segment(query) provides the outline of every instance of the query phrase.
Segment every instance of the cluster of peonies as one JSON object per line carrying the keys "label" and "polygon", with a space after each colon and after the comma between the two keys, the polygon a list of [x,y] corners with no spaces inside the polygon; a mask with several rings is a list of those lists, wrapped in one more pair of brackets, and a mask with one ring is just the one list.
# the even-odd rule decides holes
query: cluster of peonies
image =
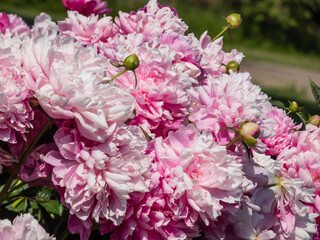
{"label": "cluster of peonies", "polygon": [[[93,224],[98,225],[101,234],[109,233],[111,239],[190,239],[197,237],[212,239],[319,239],[320,232],[320,129],[310,124],[302,131],[284,111],[271,105],[270,98],[252,83],[250,74],[225,69],[230,60],[240,63],[244,55],[236,50],[227,53],[222,50],[222,37],[212,41],[206,32],[198,39],[192,34],[186,34],[187,26],[179,17],[175,9],[152,0],[143,8],[131,13],[119,12],[118,18],[97,15],[109,13],[106,2],[98,0],[62,0],[69,11],[66,19],[55,24],[46,13],[38,16],[30,29],[18,15],[0,13],[0,140],[7,148],[0,148],[0,170],[15,163],[23,151],[23,141],[29,147],[49,118],[57,125],[52,142],[38,145],[26,159],[18,175],[21,180],[35,184],[36,179],[51,178],[50,182],[36,182],[54,187],[60,194],[61,200],[69,210],[69,231],[79,233],[82,240],[89,239]],[[26,239],[51,239],[29,214],[15,219],[13,225],[7,220],[0,221],[0,236],[15,236],[19,234],[34,236]],[[127,70],[129,56],[135,58],[133,71]]]}

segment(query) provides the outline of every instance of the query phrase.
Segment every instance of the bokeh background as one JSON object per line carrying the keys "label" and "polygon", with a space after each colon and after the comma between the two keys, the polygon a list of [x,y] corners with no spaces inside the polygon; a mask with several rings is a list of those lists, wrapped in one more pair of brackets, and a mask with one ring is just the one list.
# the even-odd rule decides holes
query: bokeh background
{"label": "bokeh background", "polygon": [[[176,8],[180,17],[184,20],[189,27],[189,31],[194,33],[198,37],[206,30],[212,37],[220,32],[225,23],[224,17],[233,12],[241,13],[243,21],[240,27],[229,34],[224,34],[224,50],[229,51],[234,48],[243,52],[246,57],[241,65],[240,71],[249,71],[252,76],[252,81],[260,85],[264,91],[274,99],[281,100],[285,102],[295,100],[302,106],[306,107],[311,113],[319,113],[311,92],[309,84],[309,77],[320,86],[320,0],[197,0],[158,0],[162,4],[168,4]],[[14,13],[24,18],[29,25],[33,25],[33,18],[43,12],[48,13],[55,21],[62,20],[66,17],[66,12],[60,0],[0,0],[0,12]],[[137,10],[147,4],[148,0],[108,0],[108,7],[113,9],[112,16],[116,16],[119,10],[127,11]]]}

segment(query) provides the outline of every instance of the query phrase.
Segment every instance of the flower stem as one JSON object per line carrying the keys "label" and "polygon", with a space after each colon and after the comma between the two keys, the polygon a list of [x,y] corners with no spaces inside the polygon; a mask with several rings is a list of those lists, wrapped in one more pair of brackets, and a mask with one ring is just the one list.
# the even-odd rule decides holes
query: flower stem
{"label": "flower stem", "polygon": [[20,158],[18,164],[16,164],[10,176],[0,194],[0,205],[5,201],[8,193],[8,191],[13,181],[16,177],[21,167],[36,145],[37,143],[44,134],[51,126],[51,119],[48,119],[48,120],[30,145]]}
{"label": "flower stem", "polygon": [[119,76],[129,70],[125,69],[127,68],[124,69],[112,77],[111,79],[107,80],[108,84],[110,82]]}
{"label": "flower stem", "polygon": [[221,32],[212,39],[212,42],[218,38],[226,31],[230,28],[231,25],[229,24],[223,28]]}
{"label": "flower stem", "polygon": [[240,137],[241,136],[239,136],[235,138],[230,142],[226,145],[226,148],[230,147],[230,146],[238,141],[239,141]]}

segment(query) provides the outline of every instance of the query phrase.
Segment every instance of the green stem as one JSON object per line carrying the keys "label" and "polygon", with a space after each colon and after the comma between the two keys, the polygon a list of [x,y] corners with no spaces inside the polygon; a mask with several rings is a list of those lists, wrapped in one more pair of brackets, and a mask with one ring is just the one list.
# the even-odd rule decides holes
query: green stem
{"label": "green stem", "polygon": [[112,77],[111,79],[107,80],[108,83],[112,81],[113,80],[127,71],[126,67],[125,69],[124,69]]}
{"label": "green stem", "polygon": [[0,194],[0,205],[5,201],[8,193],[8,191],[13,181],[16,177],[22,165],[30,154],[36,145],[37,143],[44,134],[51,126],[51,119],[48,119],[48,120],[39,133],[35,138],[28,148],[19,159],[19,161],[17,165],[16,164],[8,180],[5,185]]}
{"label": "green stem", "polygon": [[230,146],[240,140],[240,136],[239,136],[235,138],[231,141],[231,142],[226,145],[226,148],[230,147]]}
{"label": "green stem", "polygon": [[224,130],[229,129],[227,130],[232,130],[240,134],[240,130],[232,127],[224,127],[219,130]]}
{"label": "green stem", "polygon": [[219,34],[215,36],[212,40],[212,42],[218,38],[226,31],[230,28],[231,25],[230,24],[226,26],[225,26]]}

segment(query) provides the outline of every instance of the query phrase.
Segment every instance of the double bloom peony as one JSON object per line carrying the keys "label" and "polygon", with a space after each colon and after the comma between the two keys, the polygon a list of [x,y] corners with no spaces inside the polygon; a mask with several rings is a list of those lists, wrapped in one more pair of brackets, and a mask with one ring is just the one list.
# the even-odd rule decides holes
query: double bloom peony
{"label": "double bloom peony", "polygon": [[[320,232],[318,214],[320,210],[320,129],[308,124],[303,132],[283,110],[272,106],[269,97],[253,84],[249,73],[226,71],[226,65],[231,61],[241,62],[244,55],[236,50],[227,53],[222,50],[223,38],[212,41],[205,31],[199,39],[192,34],[186,34],[187,26],[179,17],[175,9],[152,0],[143,8],[131,13],[119,12],[118,17],[98,16],[109,12],[105,1],[75,1],[63,0],[64,5],[70,10],[66,19],[55,24],[46,13],[36,17],[33,27],[29,28],[19,16],[0,13],[0,104],[0,139],[11,151],[0,150],[0,172],[4,166],[14,165],[21,153],[23,140],[29,145],[49,118],[53,119],[57,127],[52,142],[38,145],[27,158],[17,177],[27,182],[50,176],[50,185],[60,193],[61,200],[69,210],[69,231],[79,233],[82,240],[88,240],[94,223],[98,225],[101,234],[109,233],[112,240],[133,239],[191,239],[197,237],[205,239],[313,239],[317,239]],[[14,219],[13,225],[7,220],[0,221],[0,235],[13,239],[20,234],[39,237],[31,239],[51,239],[29,214]],[[136,55],[139,60],[139,67],[112,78],[124,69],[122,62],[130,55]],[[249,136],[245,135],[244,126],[247,122],[259,129]]]}

